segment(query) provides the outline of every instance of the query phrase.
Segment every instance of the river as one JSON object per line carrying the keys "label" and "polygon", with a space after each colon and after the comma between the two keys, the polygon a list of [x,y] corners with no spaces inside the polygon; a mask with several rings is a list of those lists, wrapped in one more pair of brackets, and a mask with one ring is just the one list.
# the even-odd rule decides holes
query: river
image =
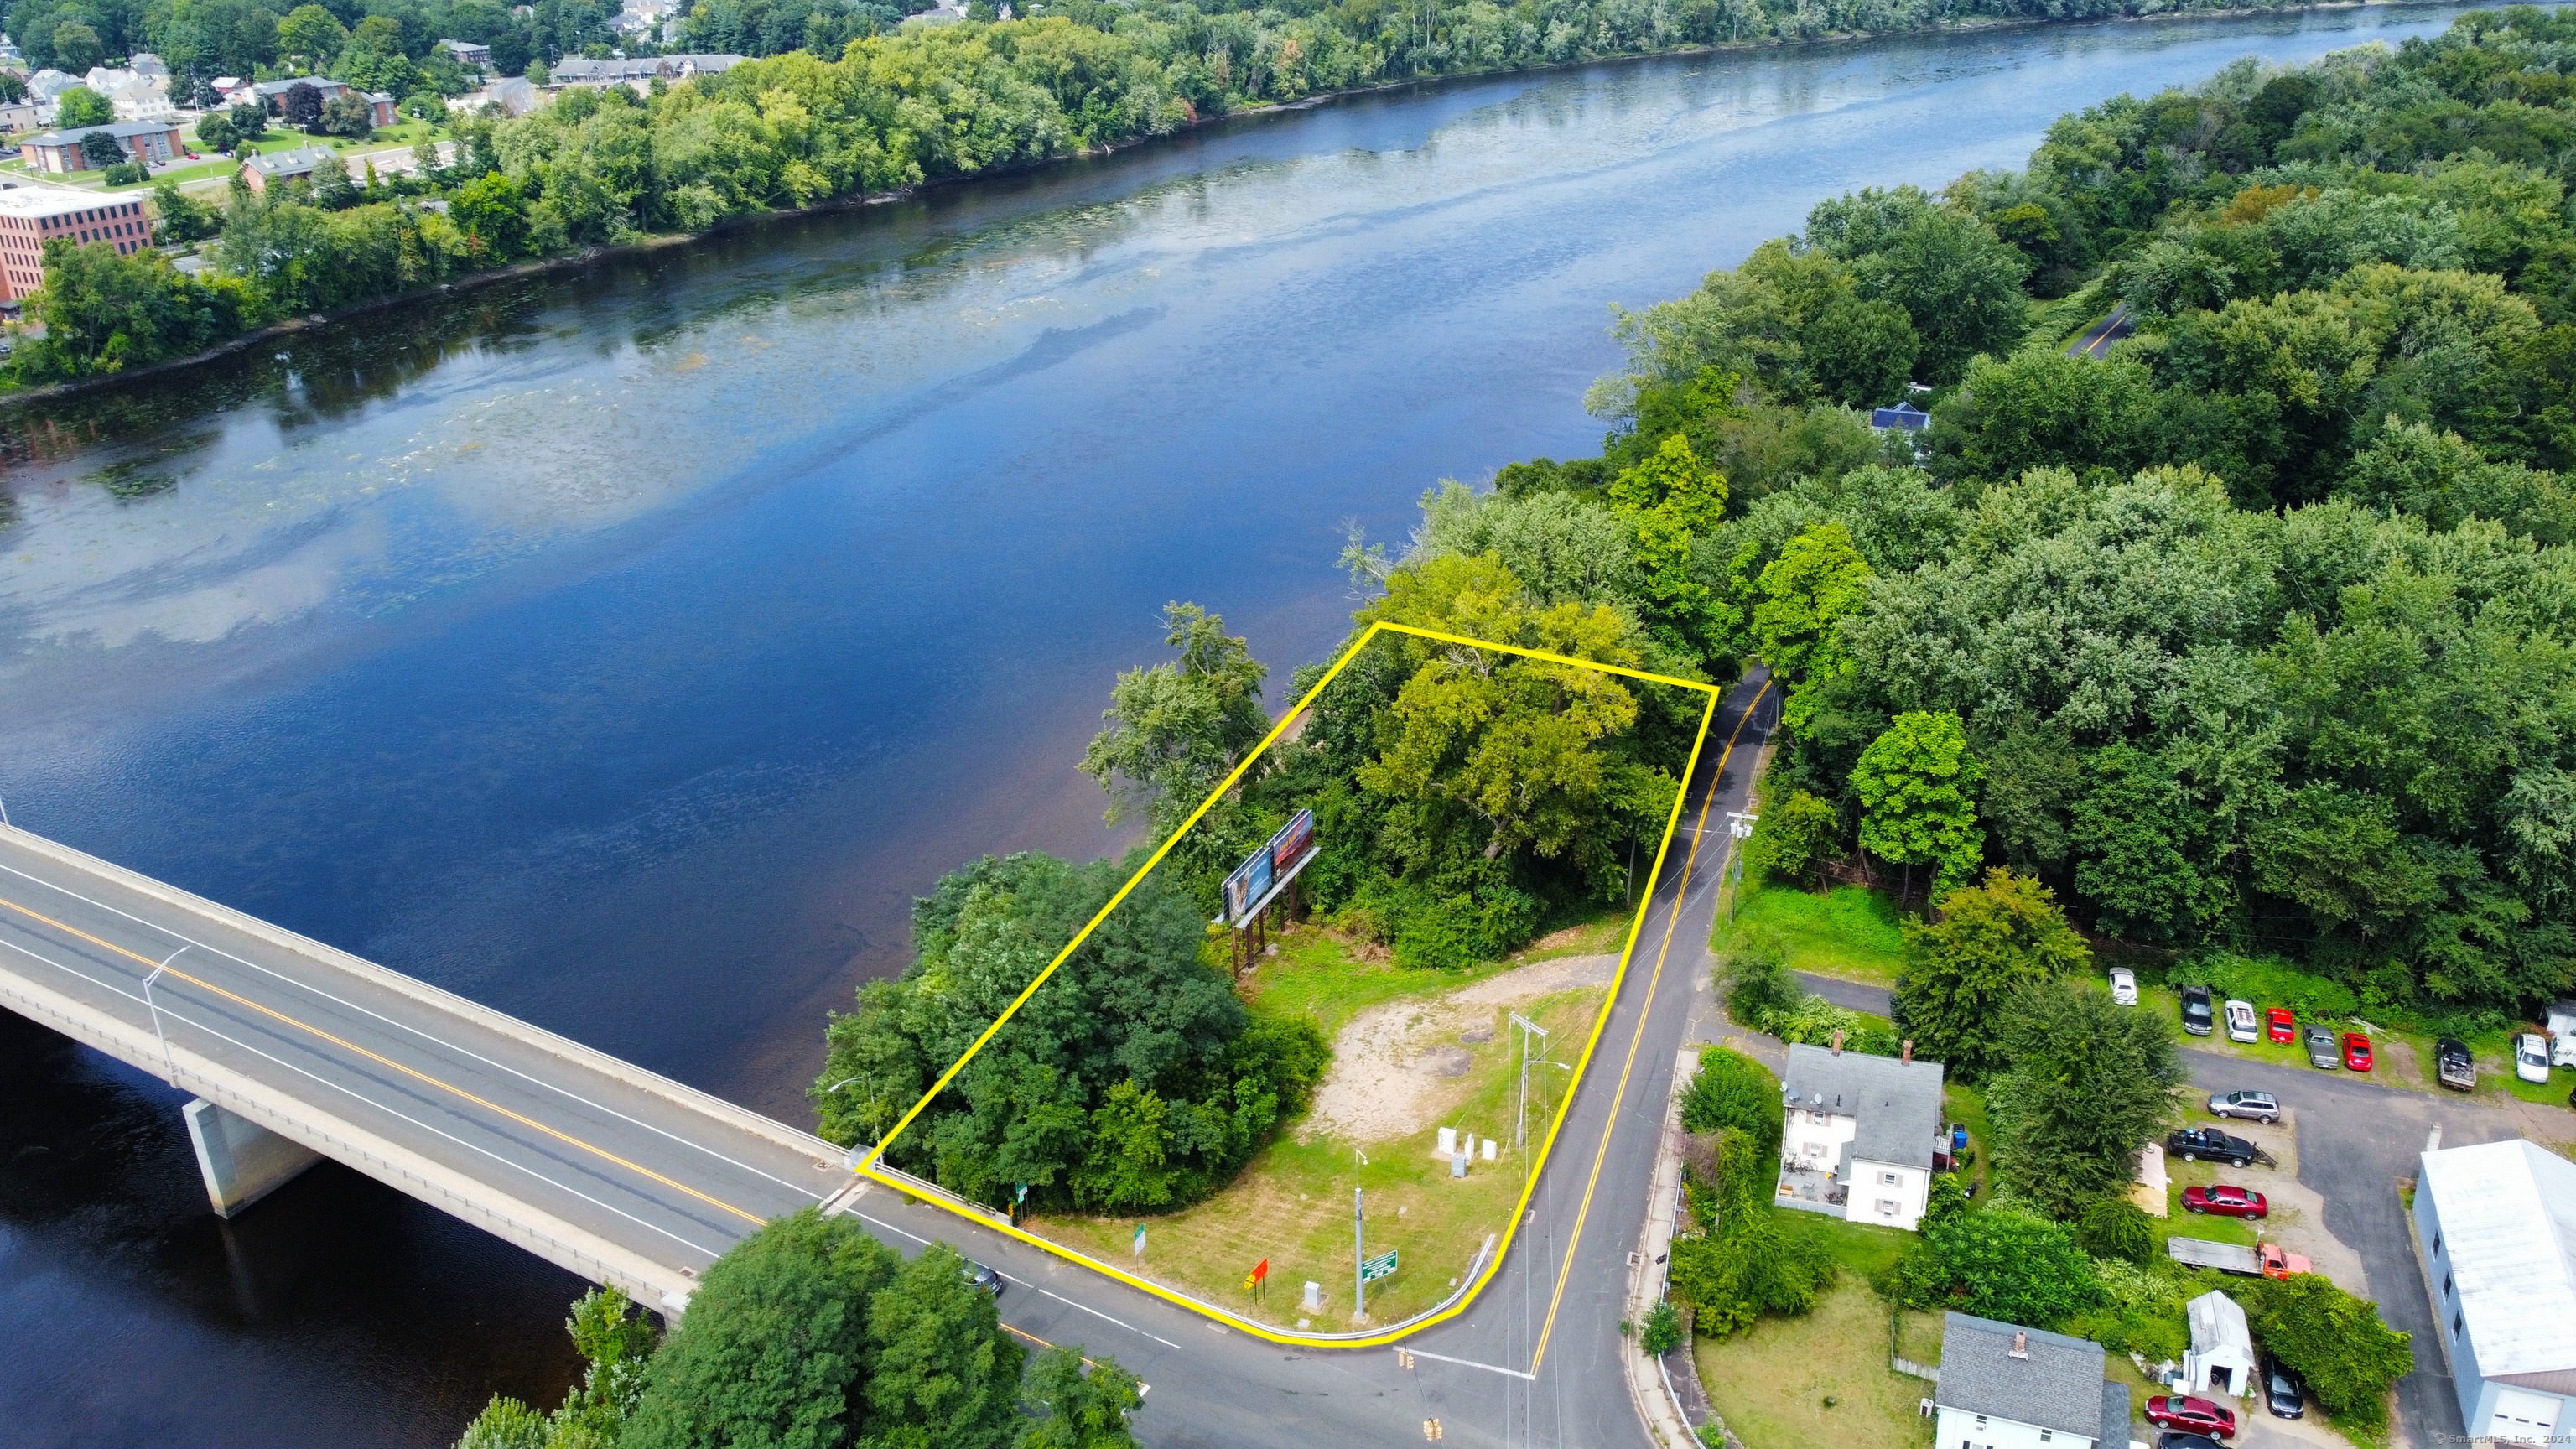
{"label": "river", "polygon": [[[1209,126],[1173,141],[362,318],[185,373],[0,417],[1,796],[12,820],[801,1124],[825,1011],[903,961],[908,902],[948,867],[988,850],[1111,851],[1097,787],[1073,769],[1118,669],[1155,658],[1166,599],[1215,608],[1285,680],[1339,640],[1352,602],[1333,563],[1349,524],[1399,541],[1427,484],[1598,447],[1581,391],[1615,360],[1608,308],[1677,295],[1838,191],[2019,165],[2061,111],[2200,78],[2239,54],[2279,61],[2442,29],[2457,8],[2375,8],[2259,18],[2070,26],[1664,60],[1429,86]],[[442,1446],[495,1388],[552,1404],[573,1368],[560,1325],[572,1278],[329,1163],[228,1225],[209,1215],[169,1088],[0,1013],[0,1436],[17,1445]]]}

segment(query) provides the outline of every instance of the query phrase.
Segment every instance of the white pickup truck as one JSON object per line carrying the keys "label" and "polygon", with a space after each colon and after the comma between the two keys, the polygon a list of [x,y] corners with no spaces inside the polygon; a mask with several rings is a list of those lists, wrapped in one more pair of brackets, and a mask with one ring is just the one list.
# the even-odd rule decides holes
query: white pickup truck
{"label": "white pickup truck", "polygon": [[2547,1013],[2546,1026],[2552,1045],[2551,1050],[2552,1064],[2558,1066],[2576,1066],[2576,1000],[2562,1000],[2552,1004]]}

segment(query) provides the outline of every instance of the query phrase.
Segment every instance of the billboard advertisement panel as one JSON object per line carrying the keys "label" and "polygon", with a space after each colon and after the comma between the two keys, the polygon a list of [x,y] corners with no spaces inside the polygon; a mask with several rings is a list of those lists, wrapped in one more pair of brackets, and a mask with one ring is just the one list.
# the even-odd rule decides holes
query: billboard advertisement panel
{"label": "billboard advertisement panel", "polygon": [[1273,838],[1270,846],[1275,876],[1288,870],[1313,844],[1314,820],[1312,810],[1301,810]]}
{"label": "billboard advertisement panel", "polygon": [[1268,893],[1273,876],[1274,855],[1270,846],[1266,845],[1250,856],[1224,883],[1224,901],[1228,922],[1239,927],[1248,922],[1254,907]]}
{"label": "billboard advertisement panel", "polygon": [[1223,887],[1223,908],[1227,923],[1239,928],[1248,924],[1255,910],[1313,847],[1314,822],[1311,810],[1301,810],[1263,846],[1252,854],[1228,877]]}

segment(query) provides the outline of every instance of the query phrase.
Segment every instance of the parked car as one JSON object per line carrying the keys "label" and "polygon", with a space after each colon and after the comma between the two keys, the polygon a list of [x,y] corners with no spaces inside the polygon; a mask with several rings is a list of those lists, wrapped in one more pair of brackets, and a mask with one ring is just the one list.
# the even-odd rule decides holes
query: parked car
{"label": "parked car", "polygon": [[2275,1096],[2267,1091],[2240,1090],[2211,1096],[2207,1109],[2215,1116],[2222,1118],[2250,1118],[2268,1125],[2278,1120],[2281,1110]]}
{"label": "parked car", "polygon": [[2473,1058],[2468,1048],[2460,1041],[2448,1037],[2438,1040],[2435,1048],[2437,1079],[2442,1086],[2465,1092],[2474,1090],[2476,1078]]}
{"label": "parked car", "polygon": [[2310,1022],[2303,1027],[2301,1035],[2303,1046],[2312,1067],[2329,1070],[2336,1069],[2341,1065],[2337,1044],[2336,1034],[2332,1028],[2321,1023]]}
{"label": "parked car", "polygon": [[2528,1082],[2545,1084],[2549,1078],[2550,1068],[2548,1039],[2538,1033],[2522,1033],[2514,1039],[2515,1072],[2518,1078]]}
{"label": "parked car", "polygon": [[2373,1059],[2371,1044],[2367,1035],[2362,1033],[2344,1033],[2341,1039],[2345,1067],[2357,1072],[2367,1072],[2373,1069]]}
{"label": "parked car", "polygon": [[973,1260],[965,1260],[962,1270],[963,1275],[971,1285],[990,1296],[997,1298],[1001,1295],[1004,1285],[1000,1276],[994,1269]]}
{"label": "parked car", "polygon": [[2267,1035],[2270,1042],[2277,1044],[2292,1044],[2296,1038],[2295,1020],[2292,1012],[2288,1008],[2275,1007],[2267,1009],[2265,1016]]}
{"label": "parked car", "polygon": [[2224,1003],[2224,1018],[2228,1037],[2231,1041],[2252,1043],[2258,1040],[2258,1027],[2255,1009],[2251,1003],[2240,999],[2230,999]]}
{"label": "parked car", "polygon": [[2123,967],[2110,968],[2107,974],[2112,997],[2115,1003],[2126,1006],[2134,1006],[2139,1002],[2135,974],[2131,969]]}
{"label": "parked car", "polygon": [[2211,1127],[2189,1127],[2170,1133],[2166,1140],[2166,1151],[2187,1162],[2205,1159],[2228,1162],[2240,1168],[2262,1161],[2269,1164],[2270,1156],[2250,1141]]}
{"label": "parked car", "polygon": [[2237,1186],[2218,1185],[2207,1187],[2193,1186],[2185,1189],[2182,1202],[2186,1211],[2249,1219],[2268,1219],[2268,1201],[2264,1194]]}
{"label": "parked car", "polygon": [[2214,1020],[2211,993],[2205,986],[2185,986],[2180,992],[2180,1012],[2183,1029],[2189,1034],[2207,1036],[2212,1034]]}
{"label": "parked car", "polygon": [[2143,1412],[2145,1419],[2160,1429],[2177,1430],[2222,1437],[2235,1435],[2237,1425],[2236,1416],[2233,1411],[2204,1398],[2176,1395],[2159,1395],[2147,1399]]}
{"label": "parked car", "polygon": [[2160,1435],[2157,1441],[2157,1449],[2224,1449],[2218,1440],[2203,1434],[2185,1431],[2168,1431]]}
{"label": "parked car", "polygon": [[2274,1417],[2294,1420],[2304,1418],[2305,1386],[2297,1375],[2267,1353],[2257,1367],[2266,1409]]}

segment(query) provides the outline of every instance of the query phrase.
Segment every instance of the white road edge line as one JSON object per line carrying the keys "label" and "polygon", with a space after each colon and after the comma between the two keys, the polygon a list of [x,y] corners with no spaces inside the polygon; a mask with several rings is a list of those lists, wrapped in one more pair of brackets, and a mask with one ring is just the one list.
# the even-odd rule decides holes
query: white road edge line
{"label": "white road edge line", "polygon": [[[379,1111],[527,1175],[535,1179],[713,1259],[722,1255],[720,1250],[707,1248],[545,1176],[540,1172],[415,1119],[343,1085],[279,1059],[164,1007],[162,1013],[296,1074],[307,1077]],[[140,1002],[140,998],[11,942],[0,940],[0,944],[127,999]]]}
{"label": "white road edge line", "polygon": [[174,930],[86,896],[70,888],[0,862],[0,871],[68,896],[153,931],[303,989],[354,1012],[360,1013],[436,1045],[553,1091],[573,1101],[698,1150],[728,1164],[820,1201],[825,1196],[806,1186],[783,1179],[696,1142],[630,1116],[549,1081],[518,1070],[411,1025],[342,998],[315,985],[190,938]]}
{"label": "white road edge line", "polygon": [[1408,1349],[1394,1345],[1394,1350],[1399,1356],[1426,1359],[1491,1372],[1516,1378],[1535,1383],[1537,1375],[1531,1373],[1438,1354],[1416,1349]]}

